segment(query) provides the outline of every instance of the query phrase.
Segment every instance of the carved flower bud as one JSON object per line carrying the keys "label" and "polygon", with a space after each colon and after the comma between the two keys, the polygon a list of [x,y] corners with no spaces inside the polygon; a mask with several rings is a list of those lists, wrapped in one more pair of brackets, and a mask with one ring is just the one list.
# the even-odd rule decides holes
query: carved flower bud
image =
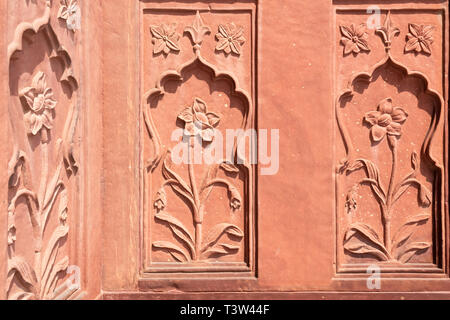
{"label": "carved flower bud", "polygon": [[422,186],[421,185],[419,192],[420,204],[424,207],[428,207],[432,204],[431,203],[432,196],[430,192],[426,187]]}
{"label": "carved flower bud", "polygon": [[156,197],[154,204],[154,207],[159,211],[157,212],[164,210],[167,205],[167,200],[165,190],[162,188],[157,192]]}
{"label": "carved flower bud", "polygon": [[230,196],[230,205],[233,210],[239,210],[241,206],[242,200],[239,192],[235,187],[231,187],[229,188]]}
{"label": "carved flower bud", "polygon": [[14,225],[10,225],[8,229],[8,245],[13,245],[15,243],[16,239],[16,229]]}
{"label": "carved flower bud", "polygon": [[8,210],[8,245],[11,245],[15,243],[16,239],[16,235],[15,220],[14,211]]}

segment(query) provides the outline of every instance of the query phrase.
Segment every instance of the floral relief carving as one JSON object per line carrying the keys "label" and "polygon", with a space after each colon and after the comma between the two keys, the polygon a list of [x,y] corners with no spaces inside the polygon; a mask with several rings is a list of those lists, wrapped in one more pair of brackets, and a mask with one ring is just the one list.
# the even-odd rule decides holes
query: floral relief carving
{"label": "floral relief carving", "polygon": [[[214,137],[214,127],[219,126],[220,116],[212,112],[208,112],[206,103],[199,98],[195,98],[193,105],[181,111],[178,118],[185,122],[185,135],[189,137],[189,160],[188,164],[189,178],[189,184],[169,166],[169,158],[167,154],[163,164],[163,173],[165,182],[156,195],[154,205],[157,212],[155,218],[166,223],[182,244],[190,249],[188,253],[179,246],[168,241],[159,241],[153,242],[153,248],[165,250],[177,261],[181,262],[198,261],[206,259],[213,254],[227,255],[235,253],[241,248],[237,245],[224,243],[220,243],[222,236],[226,234],[230,235],[239,242],[243,239],[244,233],[239,227],[228,223],[221,223],[212,228],[205,239],[203,232],[203,224],[205,215],[204,208],[212,189],[217,186],[227,187],[231,210],[240,210],[242,199],[236,187],[229,180],[217,178],[217,172],[219,167],[228,172],[240,172],[234,165],[223,163],[219,166],[215,165],[208,168],[208,173],[202,184],[197,189],[195,169],[193,161],[194,153],[194,146],[196,137],[200,138],[202,142],[208,143],[212,142]],[[192,210],[193,223],[195,230],[195,236],[191,235],[187,228],[176,218],[165,212],[167,204],[165,187],[170,187],[188,201]]]}
{"label": "floral relief carving", "polygon": [[[350,225],[345,234],[344,243],[345,250],[357,255],[372,255],[383,261],[406,263],[416,254],[428,249],[432,244],[428,242],[413,242],[409,240],[418,227],[429,220],[431,216],[427,214],[420,214],[416,216],[409,217],[406,223],[391,237],[391,224],[395,216],[395,205],[409,187],[417,187],[419,194],[419,204],[425,208],[431,206],[431,192],[417,178],[419,168],[417,152],[412,152],[411,157],[412,172],[397,182],[396,173],[398,169],[398,144],[401,138],[401,126],[407,120],[408,114],[401,107],[393,107],[391,98],[387,98],[381,101],[376,111],[368,112],[363,119],[371,126],[371,140],[381,143],[387,135],[388,148],[392,155],[392,166],[389,184],[386,190],[381,180],[381,174],[377,165],[369,159],[357,159],[344,170],[349,173],[362,169],[366,172],[367,176],[358,183],[360,185],[369,184],[380,206],[384,232],[384,236],[380,237],[370,225],[360,222]],[[346,198],[355,199],[355,186]],[[363,237],[363,242],[357,237]],[[352,204],[356,207],[356,202]]]}
{"label": "floral relief carving", "polygon": [[377,28],[376,31],[377,34],[381,35],[382,38],[386,48],[388,51],[391,47],[392,41],[394,37],[398,36],[400,33],[400,29],[394,26],[391,20],[390,15],[390,11],[388,11],[386,18],[383,25]]}
{"label": "floral relief carving", "polygon": [[66,21],[66,25],[69,30],[74,30],[80,27],[79,25],[80,13],[80,8],[78,4],[78,0],[60,0],[60,7],[58,13],[58,18],[59,18]]}
{"label": "floral relief carving", "polygon": [[43,72],[39,72],[34,78],[31,87],[28,87],[22,90],[21,96],[25,98],[28,106],[30,110],[23,116],[30,134],[36,135],[44,126],[47,129],[52,129],[53,116],[52,111],[55,107],[57,103],[53,98],[53,93],[52,89],[47,87],[46,76]]}
{"label": "floral relief carving", "polygon": [[353,53],[357,54],[363,51],[370,51],[367,40],[368,39],[368,35],[366,31],[366,25],[363,23],[355,27],[355,24],[351,24],[349,27],[341,25],[340,30],[342,35],[341,42],[344,47],[344,55],[349,55],[347,54]]}
{"label": "floral relief carving", "polygon": [[242,26],[237,26],[233,23],[229,23],[225,25],[219,25],[218,30],[219,32],[215,35],[218,42],[216,49],[218,51],[222,51],[228,54],[232,53],[239,56],[241,53],[241,48],[244,44],[246,40],[243,35],[244,30]]}
{"label": "floral relief carving", "polygon": [[419,25],[410,23],[408,27],[410,32],[407,35],[407,42],[405,46],[405,52],[409,52],[422,53],[430,55],[431,53],[431,45],[433,42],[433,34],[434,26],[428,25]]}
{"label": "floral relief carving", "polygon": [[150,30],[152,34],[152,43],[154,44],[154,48],[153,53],[158,54],[162,52],[167,56],[171,51],[176,52],[180,51],[180,46],[179,48],[178,42],[180,38],[180,34],[176,32],[177,24],[173,23],[174,24],[162,24],[158,26],[151,26]]}
{"label": "floral relief carving", "polygon": [[[14,143],[13,155],[8,166],[8,208],[7,253],[8,257],[6,287],[7,298],[12,300],[51,299],[81,299],[85,294],[78,285],[68,285],[69,259],[70,251],[67,245],[69,229],[70,212],[73,185],[71,177],[77,174],[78,167],[73,152],[79,110],[75,100],[78,83],[73,73],[70,55],[60,43],[50,23],[51,1],[46,1],[43,16],[37,18],[32,22],[20,23],[15,31],[13,40],[8,47],[8,57],[10,61],[10,102],[9,113],[13,129]],[[21,62],[40,50],[43,54],[43,59],[30,66]],[[25,33],[29,37],[33,37],[32,41],[24,42]],[[23,65],[28,66],[27,72],[22,71]],[[56,84],[61,84],[61,89],[57,90]],[[31,73],[31,79],[25,78]],[[52,72],[54,67],[59,72]],[[18,72],[22,77],[16,78]]]}
{"label": "floral relief carving", "polygon": [[[181,64],[176,68],[162,72],[157,79],[155,87],[144,93],[143,119],[151,141],[149,151],[151,155],[148,159],[143,159],[146,170],[145,191],[147,209],[146,214],[152,226],[149,232],[145,261],[148,261],[149,274],[153,274],[155,267],[160,273],[184,272],[199,269],[209,272],[229,271],[248,272],[253,260],[250,233],[252,220],[252,167],[246,162],[236,165],[227,160],[217,159],[211,163],[197,163],[194,159],[216,143],[218,131],[222,132],[231,125],[243,129],[247,127],[251,106],[251,96],[240,87],[235,76],[228,72],[219,69],[204,58],[201,52],[203,42],[211,30],[204,22],[198,11],[191,26],[184,27],[185,34],[191,38],[194,54],[187,62]],[[175,163],[172,155],[179,152],[165,145],[167,129],[154,120],[154,114],[166,117],[182,128],[182,138],[177,147],[183,145],[187,162]],[[203,94],[197,94],[188,101],[184,101],[183,92],[193,85],[200,87]],[[162,108],[170,107],[165,99],[185,106],[168,114]],[[230,110],[230,102],[226,99],[233,99],[233,104],[238,103],[240,111]],[[220,84],[217,94],[208,95],[208,86],[210,91]],[[165,90],[175,84],[177,89]],[[230,114],[239,115],[235,120]],[[160,136],[160,129],[164,135],[164,140]]]}
{"label": "floral relief carving", "polygon": [[[342,250],[339,256],[338,270],[345,272],[364,272],[362,265],[373,259],[384,262],[391,272],[416,268],[417,264],[438,260],[433,249],[437,246],[431,227],[442,224],[444,208],[441,195],[444,187],[442,180],[444,169],[441,158],[431,152],[432,145],[437,151],[441,146],[433,140],[434,134],[439,135],[443,127],[442,113],[443,99],[439,93],[429,88],[429,80],[423,73],[411,71],[393,58],[391,48],[392,42],[400,33],[400,29],[393,24],[390,11],[387,11],[384,23],[374,31],[382,38],[385,49],[384,57],[367,70],[352,73],[347,85],[336,100],[336,117],[346,156],[340,162],[338,167],[337,190],[343,190],[339,197],[340,236],[337,244]],[[409,24],[407,51],[427,53],[432,41],[432,26]],[[375,98],[378,102],[370,108],[364,103]],[[368,141],[362,133],[365,127],[369,130]],[[430,122],[421,116],[425,109]],[[366,110],[359,118],[357,114],[362,108]],[[420,152],[415,150],[421,144]],[[406,98],[407,91],[411,98]]]}

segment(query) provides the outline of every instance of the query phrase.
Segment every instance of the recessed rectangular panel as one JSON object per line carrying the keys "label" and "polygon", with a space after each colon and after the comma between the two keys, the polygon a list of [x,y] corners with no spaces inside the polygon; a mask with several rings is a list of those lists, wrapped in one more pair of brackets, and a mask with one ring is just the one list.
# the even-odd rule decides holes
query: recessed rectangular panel
{"label": "recessed rectangular panel", "polygon": [[255,190],[254,165],[246,161],[239,164],[231,160],[235,159],[236,141],[229,132],[254,128],[256,4],[250,1],[232,4],[213,4],[192,6],[181,2],[177,5],[141,3],[141,52],[142,164],[142,194],[143,200],[142,237],[143,277],[188,277],[192,274],[210,277],[212,273],[221,276],[248,276],[254,274],[255,241],[254,236],[255,222]]}
{"label": "recessed rectangular panel", "polygon": [[337,223],[337,273],[366,273],[369,266],[379,267],[383,273],[399,274],[408,273],[423,277],[427,274],[443,274],[446,267],[445,262],[446,245],[445,241],[444,186],[446,172],[444,140],[446,111],[443,82],[444,12],[438,9],[405,9],[391,6],[387,8],[372,6],[369,12],[362,6],[340,6],[335,12],[336,49],[335,53],[336,83],[336,127],[337,191],[336,195]]}

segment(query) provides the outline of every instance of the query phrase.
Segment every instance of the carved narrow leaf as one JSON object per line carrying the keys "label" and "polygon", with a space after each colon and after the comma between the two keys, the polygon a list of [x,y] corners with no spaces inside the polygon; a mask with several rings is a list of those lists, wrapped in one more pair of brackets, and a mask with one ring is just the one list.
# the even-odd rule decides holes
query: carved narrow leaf
{"label": "carved narrow leaf", "polygon": [[205,255],[209,256],[214,255],[216,254],[221,255],[235,254],[240,248],[240,246],[226,244],[224,243],[220,243],[222,244],[218,244],[213,247],[205,252]]}
{"label": "carved narrow leaf", "polygon": [[423,251],[426,251],[430,246],[431,248],[431,244],[426,242],[416,242],[408,245],[406,247],[403,251],[399,254],[398,259],[400,262],[405,263],[409,262],[414,256]]}
{"label": "carved narrow leaf", "polygon": [[[385,258],[388,253],[386,249],[380,239],[376,231],[372,229],[369,225],[362,223],[355,223],[349,227],[345,235],[344,242],[345,246],[344,247],[348,250],[355,253],[361,253],[362,251],[373,250],[381,252]],[[358,234],[370,242],[367,245],[363,244],[357,247],[357,251],[354,246],[349,244],[349,240]]]}
{"label": "carved narrow leaf", "polygon": [[37,282],[37,278],[35,272],[25,259],[19,256],[17,256],[8,261],[8,273],[16,271],[21,277],[25,283],[33,288],[34,288]]}
{"label": "carved narrow leaf", "polygon": [[238,227],[234,225],[226,223],[222,223],[217,225],[211,229],[204,243],[206,243],[205,244],[202,251],[205,251],[210,247],[216,244],[217,241],[225,234],[236,237],[240,240],[244,237],[244,234],[242,230]]}
{"label": "carved narrow leaf", "polygon": [[157,242],[153,242],[153,247],[157,249],[165,250],[175,259],[179,262],[188,262],[191,260],[190,259],[184,252],[181,248],[170,242],[164,241],[155,241]]}
{"label": "carved narrow leaf", "polygon": [[429,214],[420,214],[409,219],[398,231],[395,235],[393,239],[393,244],[394,248],[399,248],[403,246],[406,242],[415,232],[418,226],[428,221],[431,217]]}
{"label": "carved narrow leaf", "polygon": [[172,216],[168,214],[162,213],[160,213],[155,215],[156,218],[160,220],[164,221],[168,223],[170,228],[175,235],[187,245],[190,250],[192,256],[193,255],[194,255],[195,250],[194,248],[195,246],[193,238],[187,229],[179,220]]}

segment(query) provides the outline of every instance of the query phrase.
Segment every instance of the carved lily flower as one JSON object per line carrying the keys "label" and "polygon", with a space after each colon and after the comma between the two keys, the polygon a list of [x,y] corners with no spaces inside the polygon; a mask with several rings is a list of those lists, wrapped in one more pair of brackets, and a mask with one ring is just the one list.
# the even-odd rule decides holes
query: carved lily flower
{"label": "carved lily flower", "polygon": [[230,23],[226,25],[219,25],[219,31],[216,35],[216,39],[219,40],[215,50],[223,51],[227,54],[232,52],[240,56],[241,46],[245,43],[246,39],[243,36],[243,27],[237,27],[234,23]]}
{"label": "carved lily flower", "polygon": [[157,193],[156,198],[154,203],[154,207],[159,211],[160,211],[164,210],[167,205],[167,201],[166,194],[164,190],[165,189],[160,189]]}
{"label": "carved lily flower", "polygon": [[38,72],[33,79],[31,87],[24,88],[21,92],[20,95],[25,98],[30,111],[25,114],[24,119],[29,131],[32,135],[36,135],[44,126],[48,129],[52,129],[52,124],[53,120],[51,110],[54,109],[57,103],[53,98],[53,92],[51,88],[47,88],[46,75],[42,72]]}
{"label": "carved lily flower", "polygon": [[205,102],[198,98],[195,98],[192,106],[185,109],[179,114],[178,118],[185,122],[185,134],[192,136],[200,135],[204,141],[208,142],[212,142],[214,137],[214,128],[219,124],[220,120],[220,116],[212,112],[208,112],[207,107]]}
{"label": "carved lily flower", "polygon": [[367,40],[366,26],[365,24],[361,24],[357,27],[352,23],[350,27],[340,26],[340,30],[343,36],[341,39],[341,42],[344,46],[344,54],[346,55],[352,52],[356,53],[356,54],[362,51],[370,51]]}
{"label": "carved lily flower", "polygon": [[401,128],[402,124],[407,120],[408,114],[401,108],[392,106],[392,98],[386,98],[380,102],[378,107],[378,111],[373,111],[366,113],[365,117],[365,121],[369,123],[372,127],[371,130],[371,134],[373,141],[377,142],[382,140],[386,135],[397,136],[401,136]]}
{"label": "carved lily flower", "polygon": [[433,39],[432,34],[434,27],[429,25],[423,25],[409,24],[409,31],[411,32],[406,35],[408,40],[405,46],[405,52],[415,51],[415,52],[419,53],[423,51],[428,54],[431,54],[431,44],[433,43]]}
{"label": "carved lily flower", "polygon": [[176,31],[176,24],[167,25],[163,24],[159,26],[151,26],[150,29],[153,37],[152,42],[154,45],[154,51],[153,49],[154,54],[159,54],[157,53],[163,52],[167,55],[171,51],[180,51],[178,43],[180,36]]}

